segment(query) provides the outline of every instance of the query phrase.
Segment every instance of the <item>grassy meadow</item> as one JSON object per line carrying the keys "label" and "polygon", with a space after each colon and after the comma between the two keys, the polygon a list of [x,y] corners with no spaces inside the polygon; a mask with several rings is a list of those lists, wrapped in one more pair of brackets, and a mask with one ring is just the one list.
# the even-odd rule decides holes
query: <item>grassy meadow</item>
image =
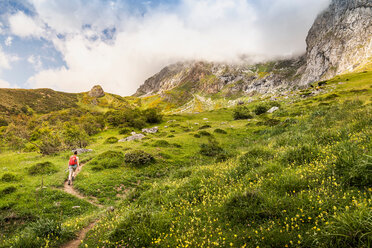
{"label": "grassy meadow", "polygon": [[[272,95],[262,96],[258,100],[233,108],[225,108],[193,114],[166,115],[158,126],[160,132],[148,135],[140,141],[116,142],[128,136],[128,132],[140,130],[124,128],[109,128],[92,136],[88,148],[94,151],[78,155],[85,166],[74,182],[74,188],[88,198],[93,197],[106,208],[99,208],[64,192],[63,184],[67,177],[67,164],[70,152],[66,151],[44,156],[34,152],[16,152],[2,149],[0,156],[0,247],[56,247],[75,238],[78,232],[94,220],[98,220],[94,228],[90,230],[79,247],[372,247],[372,71],[363,71],[336,77],[329,81],[314,84],[312,88],[279,94],[272,101]],[[273,113],[266,113],[273,105],[280,108]],[[106,211],[108,206],[113,206],[114,211]]]}

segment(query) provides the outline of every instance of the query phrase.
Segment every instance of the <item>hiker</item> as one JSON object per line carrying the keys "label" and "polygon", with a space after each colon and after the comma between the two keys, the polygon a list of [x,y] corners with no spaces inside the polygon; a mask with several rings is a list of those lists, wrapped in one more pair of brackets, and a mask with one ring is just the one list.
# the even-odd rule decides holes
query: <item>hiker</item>
{"label": "hiker", "polygon": [[78,168],[79,164],[79,158],[77,156],[77,150],[76,152],[75,150],[74,155],[71,156],[69,160],[69,168],[68,185],[70,185],[74,179],[74,178],[76,174],[76,169]]}

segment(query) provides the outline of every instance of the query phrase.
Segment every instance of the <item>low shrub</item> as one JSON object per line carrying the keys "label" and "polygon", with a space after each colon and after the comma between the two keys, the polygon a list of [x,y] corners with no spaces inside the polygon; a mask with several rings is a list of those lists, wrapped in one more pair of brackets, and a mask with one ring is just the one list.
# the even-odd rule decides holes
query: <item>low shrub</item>
{"label": "low shrub", "polygon": [[125,154],[124,158],[125,162],[133,166],[138,167],[144,166],[152,163],[156,160],[154,158],[152,155],[141,150],[134,150],[136,151],[132,151]]}
{"label": "low shrub", "polygon": [[223,154],[224,152],[223,148],[219,146],[218,142],[216,140],[212,139],[210,139],[208,143],[201,144],[200,147],[200,152],[201,154],[206,156],[213,157]]}
{"label": "low shrub", "polygon": [[95,170],[100,170],[105,169],[116,168],[124,164],[124,156],[122,152],[118,151],[113,151],[109,150],[95,157],[89,164],[92,165],[92,169]]}
{"label": "low shrub", "polygon": [[4,182],[8,182],[17,181],[17,178],[14,174],[10,173],[5,173],[1,178],[2,181]]}
{"label": "low shrub", "polygon": [[212,127],[208,124],[204,125],[200,127],[199,126],[199,130],[206,129]]}
{"label": "low shrub", "polygon": [[119,130],[119,134],[123,135],[130,134],[133,130],[129,128],[122,128]]}
{"label": "low shrub", "polygon": [[247,106],[238,106],[234,109],[233,116],[234,120],[245,119],[251,119],[253,118],[253,114],[252,116],[251,112]]}
{"label": "low shrub", "polygon": [[62,225],[62,223],[58,221],[51,219],[45,218],[41,218],[35,222],[30,224],[29,229],[38,237],[40,237],[45,238],[49,236],[50,237],[61,237],[63,232]]}
{"label": "low shrub", "polygon": [[250,168],[262,166],[264,162],[272,158],[273,158],[273,152],[267,148],[259,146],[254,146],[250,148],[249,147],[248,151],[239,158],[240,165]]}
{"label": "low shrub", "polygon": [[254,108],[253,112],[257,115],[260,115],[266,113],[268,111],[269,107],[265,105],[261,104],[262,105],[258,105]]}
{"label": "low shrub", "polygon": [[54,164],[48,161],[45,161],[47,162],[38,163],[34,165],[29,168],[28,169],[28,174],[33,175],[39,175],[52,174],[56,172],[58,172],[57,171],[54,166]]}
{"label": "low shrub", "polygon": [[223,208],[225,217],[234,224],[245,224],[253,220],[257,221],[264,220],[270,218],[275,217],[276,213],[271,208],[266,206],[265,202],[265,198],[256,191],[248,191],[241,193],[237,193],[233,195],[228,199]]}
{"label": "low shrub", "polygon": [[171,145],[168,141],[164,140],[158,140],[154,142],[153,145],[155,147],[170,147]]}
{"label": "low shrub", "polygon": [[0,197],[10,194],[16,191],[18,189],[14,186],[8,186],[6,187],[0,191]]}
{"label": "low shrub", "polygon": [[355,247],[370,247],[372,243],[372,212],[369,208],[365,206],[366,207],[360,207],[352,211],[348,211],[338,214],[334,216],[332,221],[326,226],[320,237],[321,238],[316,239],[316,243],[318,247],[338,247],[342,248]]}
{"label": "low shrub", "polygon": [[215,133],[223,134],[227,134],[227,132],[225,130],[217,128],[217,129],[214,130]]}
{"label": "low shrub", "polygon": [[113,144],[118,142],[118,138],[114,137],[110,137],[106,139],[105,142],[107,144]]}
{"label": "low shrub", "polygon": [[301,146],[293,148],[289,148],[283,155],[281,159],[281,162],[285,165],[293,164],[296,165],[300,165],[311,162],[311,161],[315,160],[318,156],[318,151],[316,147],[313,147],[309,145],[301,145]]}
{"label": "low shrub", "polygon": [[200,138],[202,136],[199,134],[194,134],[193,136],[196,138]]}
{"label": "low shrub", "polygon": [[209,132],[205,131],[201,131],[197,133],[201,136],[212,136]]}
{"label": "low shrub", "polygon": [[126,216],[112,232],[108,235],[111,242],[123,242],[130,247],[148,247],[152,246],[152,241],[163,233],[168,231],[171,225],[172,218],[163,212],[156,212],[148,210],[135,210],[126,215]]}

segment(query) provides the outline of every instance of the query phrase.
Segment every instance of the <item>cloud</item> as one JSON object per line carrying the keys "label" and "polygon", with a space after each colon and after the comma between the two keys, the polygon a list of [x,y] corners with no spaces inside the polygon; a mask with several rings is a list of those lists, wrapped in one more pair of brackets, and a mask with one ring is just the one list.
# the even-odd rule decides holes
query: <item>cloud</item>
{"label": "cloud", "polygon": [[8,36],[4,42],[5,45],[9,47],[12,45],[13,38],[9,36]]}
{"label": "cloud", "polygon": [[10,88],[10,83],[4,80],[0,79],[0,88]]}
{"label": "cloud", "polygon": [[39,56],[32,55],[27,58],[27,62],[28,62],[32,65],[33,65],[35,70],[38,71],[40,71],[43,67],[42,60],[41,62],[41,57]]}
{"label": "cloud", "polygon": [[[28,79],[28,83],[33,87],[51,87],[55,89],[73,92],[86,91],[99,82],[105,90],[123,95],[133,94],[141,83],[168,64],[184,60],[204,60],[222,62],[239,62],[240,57],[248,58],[250,63],[274,58],[295,56],[305,52],[305,37],[317,14],[328,5],[329,0],[263,0],[259,1],[237,0],[183,0],[177,5],[170,8],[162,6],[147,10],[144,14],[130,14],[125,4],[114,7],[101,1],[95,0],[88,3],[82,0],[58,1],[32,0],[39,18],[48,25],[55,35],[49,37],[58,51],[62,54],[65,65],[56,69],[42,70]],[[105,38],[105,30],[114,30],[112,39]],[[57,38],[57,33],[62,35]]]}
{"label": "cloud", "polygon": [[25,13],[20,11],[15,14],[9,17],[8,22],[9,20],[10,29],[11,33],[20,37],[25,38],[33,37],[36,38],[40,38],[45,33],[45,29],[42,27],[43,25],[42,23],[25,14]]}
{"label": "cloud", "polygon": [[1,73],[1,69],[9,69],[11,68],[10,63],[11,62],[9,56],[4,53],[1,46],[0,47],[0,71]]}

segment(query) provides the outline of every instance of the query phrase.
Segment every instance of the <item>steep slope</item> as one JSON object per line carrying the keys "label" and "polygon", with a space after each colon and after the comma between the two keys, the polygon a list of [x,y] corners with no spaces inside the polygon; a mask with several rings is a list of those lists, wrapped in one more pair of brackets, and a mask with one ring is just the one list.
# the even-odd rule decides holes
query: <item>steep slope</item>
{"label": "steep slope", "polygon": [[74,94],[59,92],[49,89],[10,89],[0,88],[0,111],[4,114],[13,114],[22,111],[24,112],[31,108],[34,111],[38,113],[46,113],[67,108],[75,107],[78,101],[77,94]]}
{"label": "steep slope", "polygon": [[193,98],[193,94],[198,94],[206,96],[214,96],[229,97],[233,98],[255,92],[264,93],[277,91],[287,88],[288,86],[297,84],[301,75],[301,69],[304,64],[304,60],[301,56],[300,58],[291,60],[284,60],[253,65],[222,64],[203,62],[193,62],[179,63],[168,66],[152,77],[147,80],[136,92],[135,96],[141,96],[146,97],[158,94],[163,101],[175,104],[177,106],[184,104]]}
{"label": "steep slope", "polygon": [[368,0],[333,0],[328,9],[318,16],[314,24],[310,30],[306,40],[307,44],[307,55],[306,53],[307,63],[306,70],[302,79],[302,84],[306,84],[314,81],[328,79],[338,74],[353,70],[357,66],[365,62],[368,58],[372,56],[372,1]]}
{"label": "steep slope", "polygon": [[304,86],[316,81],[329,79],[336,75],[357,70],[369,70],[368,63],[370,64],[372,56],[372,2],[368,0],[333,0],[328,8],[318,16],[309,32],[306,40],[307,44],[307,50],[306,55],[290,60],[268,62],[255,65],[248,65],[244,64],[234,65],[200,62],[179,63],[166,67],[157,74],[147,80],[138,90],[134,96],[143,96],[146,104],[169,108],[179,107],[196,99],[195,93],[199,96],[236,98],[254,93],[272,93],[292,88],[294,86]]}

